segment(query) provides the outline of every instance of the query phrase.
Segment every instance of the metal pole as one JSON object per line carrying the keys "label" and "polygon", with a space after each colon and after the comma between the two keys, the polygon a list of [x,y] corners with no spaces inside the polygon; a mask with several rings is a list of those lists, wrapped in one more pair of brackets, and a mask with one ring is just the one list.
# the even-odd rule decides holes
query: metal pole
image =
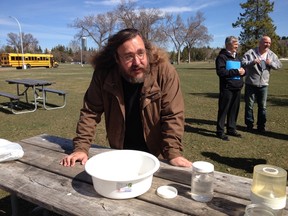
{"label": "metal pole", "polygon": [[17,18],[12,16],[9,16],[9,17],[14,19],[17,23],[19,28],[19,33],[20,41],[22,56],[22,69],[26,69],[26,66],[24,60],[23,44],[22,35],[21,26]]}
{"label": "metal pole", "polygon": [[86,37],[81,36],[81,65],[83,68],[83,50],[86,51],[82,48],[84,48],[84,40],[86,40]]}
{"label": "metal pole", "polygon": [[82,48],[83,50],[82,43],[82,39],[81,41],[81,50],[80,48],[81,55],[81,65],[83,68],[83,63],[82,65],[83,60],[82,59],[83,59],[82,54],[83,56],[83,52]]}

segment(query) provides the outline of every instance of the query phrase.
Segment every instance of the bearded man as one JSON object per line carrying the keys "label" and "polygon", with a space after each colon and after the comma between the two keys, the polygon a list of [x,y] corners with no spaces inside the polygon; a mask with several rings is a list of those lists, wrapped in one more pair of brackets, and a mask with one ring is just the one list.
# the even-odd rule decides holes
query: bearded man
{"label": "bearded man", "polygon": [[183,147],[181,142],[184,131],[184,103],[180,87],[179,78],[175,68],[171,65],[165,52],[154,46],[142,36],[138,30],[134,29],[124,29],[109,38],[107,45],[102,48],[94,57],[92,63],[94,67],[93,77],[84,97],[84,102],[81,110],[76,132],[77,136],[73,139],[74,149],[73,153],[64,157],[60,163],[65,166],[74,166],[76,161],[80,161],[83,165],[88,159],[88,152],[92,141],[96,133],[96,126],[100,123],[102,114],[105,116],[105,124],[108,141],[111,148],[116,149],[130,149],[144,151],[152,154],[161,159],[166,159],[171,165],[178,166],[189,167],[193,164],[182,156]]}

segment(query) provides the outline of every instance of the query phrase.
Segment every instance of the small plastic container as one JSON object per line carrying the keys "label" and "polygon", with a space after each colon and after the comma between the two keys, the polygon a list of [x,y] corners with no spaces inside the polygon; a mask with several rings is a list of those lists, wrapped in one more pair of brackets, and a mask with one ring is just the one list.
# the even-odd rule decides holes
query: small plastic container
{"label": "small plastic container", "polygon": [[207,202],[212,201],[214,188],[213,189],[214,175],[214,165],[208,162],[202,161],[197,161],[192,164],[192,168],[191,189],[191,197],[196,201],[203,202]]}
{"label": "small plastic container", "polygon": [[259,204],[250,204],[246,206],[245,212],[244,216],[276,216],[277,214],[273,209],[267,206],[266,206]]}

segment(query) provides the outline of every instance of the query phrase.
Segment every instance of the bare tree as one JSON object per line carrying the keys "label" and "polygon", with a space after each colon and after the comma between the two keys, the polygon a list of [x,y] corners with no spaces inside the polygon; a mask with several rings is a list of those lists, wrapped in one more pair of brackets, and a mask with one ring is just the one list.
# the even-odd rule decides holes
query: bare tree
{"label": "bare tree", "polygon": [[76,35],[75,38],[79,39],[82,37],[90,37],[97,45],[99,49],[100,49],[108,38],[113,32],[115,28],[117,18],[115,16],[112,12],[108,12],[104,14],[99,14],[95,16],[94,15],[86,16],[82,19],[77,18],[70,26],[74,28],[79,29],[79,31]]}
{"label": "bare tree", "polygon": [[143,35],[149,40],[155,42],[153,43],[158,43],[163,41],[163,36],[165,36],[159,29],[161,23],[160,22],[163,18],[162,13],[159,9],[151,8],[150,9],[142,8],[137,9],[135,1],[130,1],[126,2],[125,0],[122,0],[115,11],[116,16],[117,16],[120,27],[121,28],[133,28],[138,29],[141,33]]}
{"label": "bare tree", "polygon": [[[37,39],[35,38],[34,38],[32,34],[26,34],[22,32],[23,51],[25,52],[29,52],[34,53],[39,51],[39,47],[38,43],[39,43]],[[16,52],[21,52],[21,41],[19,35],[14,33],[8,33],[7,36],[8,37],[7,42],[8,46],[10,46],[14,48]]]}
{"label": "bare tree", "polygon": [[121,2],[117,7],[115,11],[114,11],[117,17],[118,23],[119,21],[120,28],[137,28],[136,23],[137,18],[138,18],[136,14],[136,2],[129,0],[127,3],[125,0],[121,0]]}
{"label": "bare tree", "polygon": [[201,45],[209,43],[211,41],[212,41],[213,36],[208,34],[208,30],[206,26],[203,25],[205,19],[202,12],[197,12],[195,17],[192,17],[188,18],[187,23],[188,28],[187,29],[187,35],[185,41],[186,44],[188,49],[188,61],[190,64],[191,55],[191,51],[194,46],[201,46]]}
{"label": "bare tree", "polygon": [[185,41],[187,37],[187,28],[186,28],[180,15],[177,15],[176,19],[174,21],[174,17],[170,14],[166,14],[165,24],[164,25],[162,29],[168,38],[170,38],[177,52],[177,64],[181,63],[180,62],[181,52],[181,48],[185,42]]}
{"label": "bare tree", "polygon": [[119,29],[128,28],[137,28],[146,38],[159,46],[165,47],[171,40],[177,52],[177,62],[180,63],[181,48],[186,43],[190,50],[194,46],[203,43],[207,43],[213,38],[208,33],[207,29],[203,24],[204,20],[205,20],[202,13],[197,13],[195,17],[191,17],[185,24],[179,14],[176,18],[169,14],[165,14],[158,9],[152,8],[147,9],[145,8],[137,8],[136,1],[130,0],[121,0],[120,4],[111,12],[94,16],[93,15],[87,16],[82,19],[77,19],[70,26],[80,30],[76,36],[78,39],[84,36],[92,38],[100,49],[110,35]]}
{"label": "bare tree", "polygon": [[[8,33],[7,36],[8,37],[7,42],[8,46],[9,46],[13,47],[16,52],[21,52],[21,47],[19,35],[18,35],[14,33]],[[22,34],[23,36],[23,33]]]}
{"label": "bare tree", "polygon": [[68,47],[72,50],[73,53],[78,52],[81,48],[81,46],[79,40],[73,40],[69,43]]}
{"label": "bare tree", "polygon": [[39,43],[37,39],[35,38],[34,38],[32,34],[23,34],[23,49],[25,52],[36,53],[39,51],[39,47],[38,43]]}

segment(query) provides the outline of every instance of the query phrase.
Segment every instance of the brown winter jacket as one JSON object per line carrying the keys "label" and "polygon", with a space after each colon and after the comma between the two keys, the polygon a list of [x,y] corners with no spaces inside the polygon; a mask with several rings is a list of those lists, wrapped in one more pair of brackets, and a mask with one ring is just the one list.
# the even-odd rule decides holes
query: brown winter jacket
{"label": "brown winter jacket", "polygon": [[[147,146],[151,153],[157,157],[170,160],[181,155],[182,148],[181,141],[184,131],[184,104],[179,82],[179,77],[174,67],[169,62],[164,62],[150,68],[150,72],[146,78],[142,90],[142,94],[140,102],[143,131]],[[110,72],[98,71],[94,72],[90,85],[84,97],[84,102],[83,107],[80,112],[80,118],[76,129],[77,136],[73,139],[74,143],[74,151],[83,151],[88,154],[91,143],[95,135],[95,128],[100,121],[102,113],[104,113],[107,136],[111,148],[118,149],[123,149],[125,125],[125,110],[121,78],[119,71],[115,70]]]}

